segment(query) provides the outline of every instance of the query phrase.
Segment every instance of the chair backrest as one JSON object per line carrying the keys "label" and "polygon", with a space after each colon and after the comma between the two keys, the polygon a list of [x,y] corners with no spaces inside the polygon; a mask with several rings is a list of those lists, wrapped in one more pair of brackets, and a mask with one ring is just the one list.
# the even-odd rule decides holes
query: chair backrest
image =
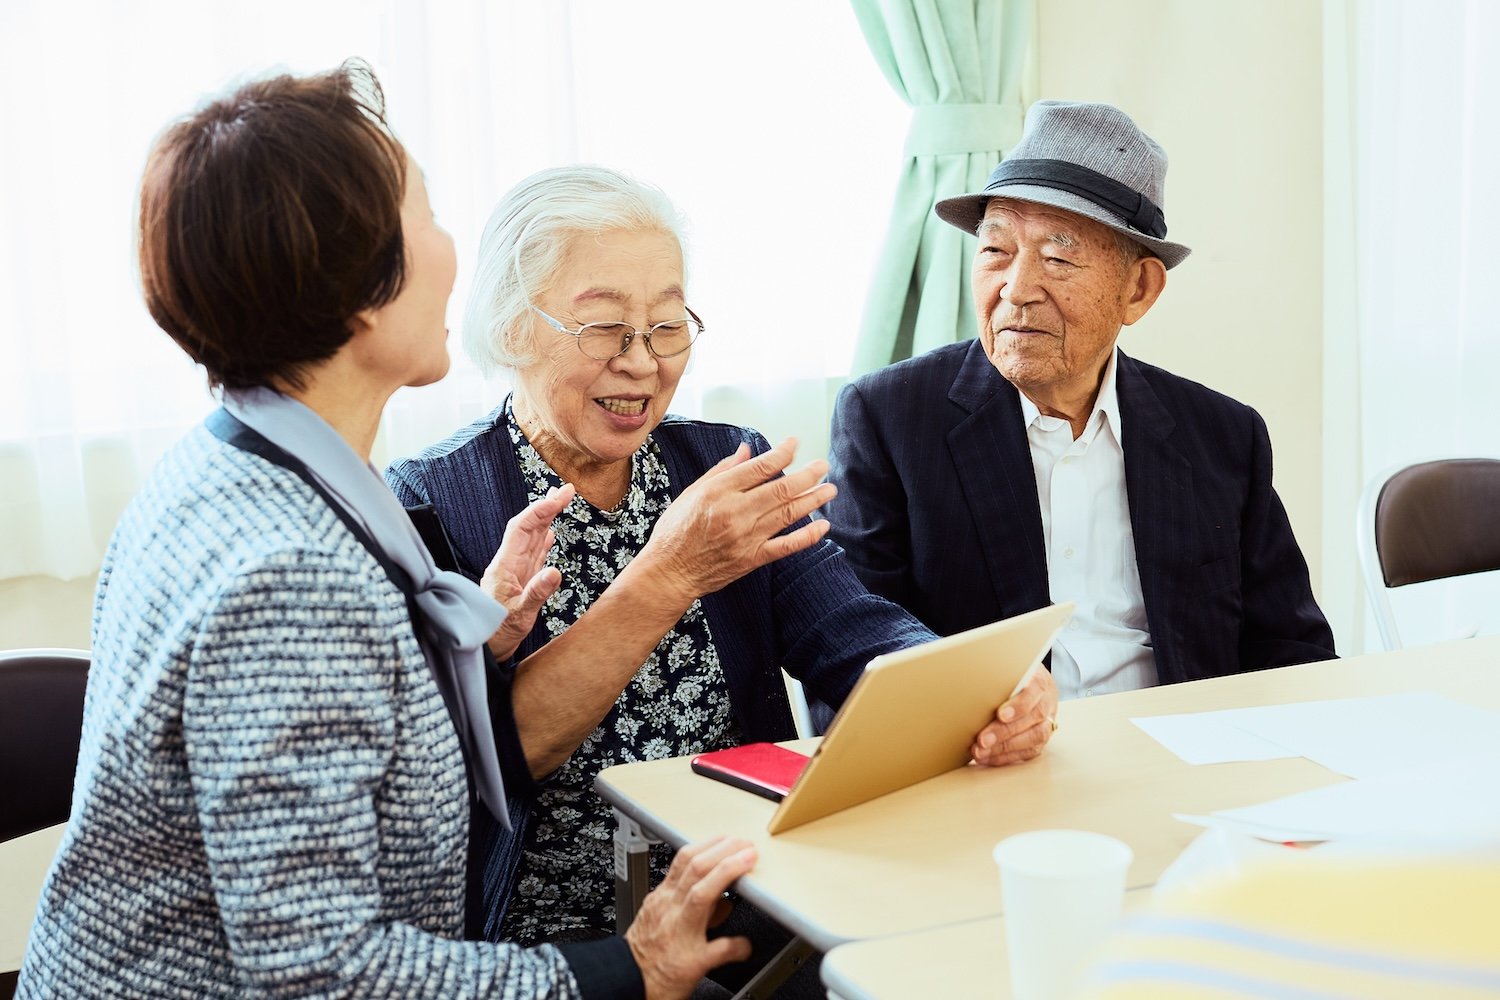
{"label": "chair backrest", "polygon": [[1457,458],[1428,461],[1393,469],[1371,481],[1362,495],[1356,524],[1358,549],[1365,581],[1383,643],[1388,650],[1402,646],[1386,591],[1411,584],[1500,569],[1500,459]]}
{"label": "chair backrest", "polygon": [[0,772],[7,776],[0,788],[0,842],[67,821],[69,813],[81,732],[85,689],[90,659],[87,651],[60,649],[30,649],[0,652]]}

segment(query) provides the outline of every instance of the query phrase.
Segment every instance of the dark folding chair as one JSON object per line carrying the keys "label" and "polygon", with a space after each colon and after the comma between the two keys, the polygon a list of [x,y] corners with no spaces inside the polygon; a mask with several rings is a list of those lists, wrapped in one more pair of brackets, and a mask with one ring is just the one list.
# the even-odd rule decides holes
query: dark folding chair
{"label": "dark folding chair", "polygon": [[[85,689],[90,659],[86,651],[59,649],[29,649],[0,652],[0,843],[68,821],[81,732]],[[0,1000],[8,1000],[16,989],[16,970],[0,971]],[[15,905],[13,900],[0,900],[0,905]]]}
{"label": "dark folding chair", "polygon": [[1385,649],[1400,649],[1402,644],[1388,595],[1389,589],[1457,576],[1500,570],[1500,460],[1471,458],[1436,460],[1405,466],[1377,477],[1363,491],[1356,523],[1357,543],[1364,579]]}

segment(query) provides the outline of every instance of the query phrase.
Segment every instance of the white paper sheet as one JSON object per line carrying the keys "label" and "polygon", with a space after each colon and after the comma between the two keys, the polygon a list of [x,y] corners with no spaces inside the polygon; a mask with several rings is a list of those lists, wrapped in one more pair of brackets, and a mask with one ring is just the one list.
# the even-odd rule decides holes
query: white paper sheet
{"label": "white paper sheet", "polygon": [[1194,825],[1280,844],[1313,844],[1328,840],[1330,836],[1324,832],[1303,828],[1279,827],[1258,823],[1243,817],[1231,817],[1217,814],[1201,815],[1174,813],[1172,818]]}
{"label": "white paper sheet", "polygon": [[1342,699],[1135,719],[1131,721],[1184,760],[1194,764],[1273,759],[1301,755],[1349,777],[1371,777],[1429,763],[1476,754],[1500,753],[1500,713],[1474,707],[1433,692],[1413,692],[1373,697]]}
{"label": "white paper sheet", "polygon": [[1500,713],[1481,709],[1433,692],[1414,692],[1381,696],[1284,705],[1247,710],[1254,713],[1236,723],[1270,742],[1280,744],[1334,771],[1355,778],[1373,777],[1417,766],[1478,754],[1500,754]]}
{"label": "white paper sheet", "polygon": [[1186,888],[1235,876],[1263,861],[1288,856],[1296,852],[1278,843],[1236,832],[1208,818],[1205,825],[1210,826],[1196,837],[1161,874],[1151,891],[1154,897],[1160,897]]}
{"label": "white paper sheet", "polygon": [[1234,717],[1248,710],[1231,710],[1137,718],[1130,720],[1162,745],[1188,763],[1196,765],[1242,761],[1255,761],[1300,756],[1297,753],[1254,734],[1235,724]]}
{"label": "white paper sheet", "polygon": [[1335,840],[1355,838],[1465,838],[1500,841],[1500,798],[1493,791],[1500,768],[1500,754],[1488,753],[1455,758],[1360,780],[1340,783],[1252,806],[1218,811],[1208,817],[1178,817],[1185,820],[1275,840]]}

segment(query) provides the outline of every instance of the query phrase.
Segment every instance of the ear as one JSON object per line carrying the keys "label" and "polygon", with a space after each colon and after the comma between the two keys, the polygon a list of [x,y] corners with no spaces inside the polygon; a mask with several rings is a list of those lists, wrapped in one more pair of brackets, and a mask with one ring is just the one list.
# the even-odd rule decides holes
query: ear
{"label": "ear", "polygon": [[1124,325],[1131,325],[1146,314],[1164,289],[1166,280],[1166,270],[1162,260],[1152,256],[1146,256],[1138,259],[1128,267],[1123,283],[1124,301]]}
{"label": "ear", "polygon": [[366,308],[357,312],[349,319],[348,327],[351,332],[351,339],[366,333],[376,326],[379,310]]}

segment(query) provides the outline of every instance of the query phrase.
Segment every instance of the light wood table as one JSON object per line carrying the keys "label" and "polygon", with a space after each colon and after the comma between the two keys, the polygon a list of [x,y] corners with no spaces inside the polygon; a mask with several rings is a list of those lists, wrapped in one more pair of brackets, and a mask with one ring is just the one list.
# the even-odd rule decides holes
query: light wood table
{"label": "light wood table", "polygon": [[1007,1000],[1010,996],[1007,946],[1003,918],[994,917],[884,938],[839,945],[825,956],[819,973],[831,997],[840,1000],[876,1000],[883,997],[941,997]]}
{"label": "light wood table", "polygon": [[1201,814],[1248,804],[1346,780],[1303,758],[1194,767],[1184,763],[1128,721],[1132,717],[1430,689],[1481,707],[1500,709],[1500,636],[1064,702],[1059,711],[1059,729],[1043,757],[1024,765],[997,769],[966,767],[773,837],[765,829],[775,804],[691,772],[687,757],[638,763],[605,769],[595,786],[625,819],[674,846],[723,832],[746,838],[758,846],[759,864],[736,886],[738,892],[822,952],[848,941],[912,932],[999,915],[1000,900],[991,848],[1000,839],[1029,829],[1058,827],[1099,831],[1124,840],[1135,852],[1127,887],[1148,887],[1200,830],[1172,819],[1173,812]]}
{"label": "light wood table", "polygon": [[[904,934],[849,943],[835,948],[824,957],[820,974],[831,1000],[895,1000],[899,998],[957,997],[991,1000],[1011,1000],[1005,922],[1003,917],[991,917]],[[1152,891],[1144,887],[1126,893],[1123,908],[1126,914],[1150,901]],[[995,887],[1000,892],[997,873]]]}

